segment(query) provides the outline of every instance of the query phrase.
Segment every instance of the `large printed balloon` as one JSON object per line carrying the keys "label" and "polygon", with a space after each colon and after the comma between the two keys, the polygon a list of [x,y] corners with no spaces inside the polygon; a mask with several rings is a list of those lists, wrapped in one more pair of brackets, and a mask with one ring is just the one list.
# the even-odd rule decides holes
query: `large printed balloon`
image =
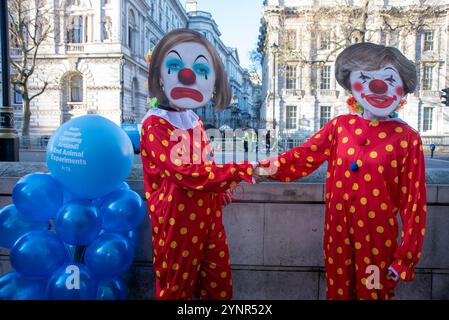
{"label": "large printed balloon", "polygon": [[101,197],[117,189],[129,174],[132,168],[134,156],[132,143],[127,135],[118,125],[103,117],[96,115],[86,115],[72,119],[61,126],[52,136],[47,147],[47,165],[53,176],[69,191],[80,197],[90,199]]}
{"label": "large printed balloon", "polygon": [[32,280],[25,277],[16,272],[10,272],[0,277],[0,300],[46,300],[45,288],[46,288],[46,280]]}
{"label": "large printed balloon", "polygon": [[41,221],[33,221],[26,219],[26,217],[18,211],[15,205],[12,204],[5,207],[0,210],[0,247],[11,249],[14,244],[21,236],[30,231],[35,230],[46,230],[48,227],[48,223]]}
{"label": "large printed balloon", "polygon": [[98,282],[90,270],[84,264],[75,264],[71,265],[67,264],[56,270],[49,280],[46,292],[49,299],[54,300],[94,300],[97,294]]}
{"label": "large printed balloon", "polygon": [[61,240],[68,244],[75,245],[88,245],[97,237],[101,229],[101,220],[99,216],[97,208],[88,200],[76,199],[78,200],[73,200],[65,204],[59,211],[55,221],[55,229],[58,236]]}
{"label": "large printed balloon", "polygon": [[44,278],[49,276],[59,267],[63,264],[66,259],[67,252],[62,242],[59,240],[55,234],[48,231],[31,231],[19,238],[11,250],[10,255],[10,261],[13,268],[25,276],[32,278]]}
{"label": "large printed balloon", "polygon": [[97,276],[101,278],[110,278],[119,276],[127,272],[132,263],[133,255],[133,249],[128,240],[122,235],[110,233],[102,233],[87,249],[85,255],[85,263],[95,274]]}
{"label": "large printed balloon", "polygon": [[120,233],[133,230],[141,223],[145,215],[144,204],[139,194],[131,190],[118,190],[106,196],[103,200],[100,212],[103,220],[103,229],[107,231]]}
{"label": "large printed balloon", "polygon": [[12,195],[13,201],[18,210],[22,212],[29,220],[44,221],[48,221],[51,217],[55,217],[59,209],[63,202],[63,194],[60,185],[53,177],[48,174],[40,173],[34,173],[25,176],[20,179],[14,187]]}
{"label": "large printed balloon", "polygon": [[107,280],[102,280],[99,282],[97,294],[96,299],[99,300],[126,300],[128,295],[128,288],[125,282],[119,277]]}

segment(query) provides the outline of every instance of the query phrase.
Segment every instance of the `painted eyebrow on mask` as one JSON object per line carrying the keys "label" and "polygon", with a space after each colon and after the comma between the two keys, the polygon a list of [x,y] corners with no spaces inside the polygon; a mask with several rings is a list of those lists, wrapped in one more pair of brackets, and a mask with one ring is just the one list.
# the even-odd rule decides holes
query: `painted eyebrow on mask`
{"label": "painted eyebrow on mask", "polygon": [[194,64],[198,59],[203,58],[208,62],[209,62],[207,58],[203,55],[200,55],[195,59]]}
{"label": "painted eyebrow on mask", "polygon": [[398,73],[394,68],[390,67],[386,67],[384,70],[384,71],[389,70],[391,70],[397,73]]}
{"label": "painted eyebrow on mask", "polygon": [[182,61],[182,58],[179,53],[175,50],[171,50],[167,55],[171,54],[169,53],[173,53],[176,54]]}

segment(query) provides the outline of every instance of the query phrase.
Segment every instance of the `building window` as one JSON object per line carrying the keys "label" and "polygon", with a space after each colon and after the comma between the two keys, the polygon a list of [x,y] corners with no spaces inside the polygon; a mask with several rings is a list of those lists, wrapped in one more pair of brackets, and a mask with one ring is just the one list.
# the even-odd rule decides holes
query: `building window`
{"label": "building window", "polygon": [[331,48],[331,38],[329,33],[324,33],[323,31],[320,36],[320,50],[330,50]]}
{"label": "building window", "polygon": [[20,86],[16,85],[14,87],[14,104],[21,104],[23,103],[22,94],[20,92],[19,87]]}
{"label": "building window", "polygon": [[285,44],[285,48],[288,50],[295,50],[297,46],[296,30],[288,30],[286,33]]}
{"label": "building window", "polygon": [[424,51],[432,51],[434,48],[434,31],[425,31],[424,34]]}
{"label": "building window", "polygon": [[433,71],[433,67],[431,66],[424,66],[423,75],[423,90],[432,90],[432,83]]}
{"label": "building window", "polygon": [[286,89],[289,90],[296,89],[296,78],[297,80],[296,66],[289,65],[286,69]]}
{"label": "building window", "polygon": [[70,43],[82,43],[83,41],[83,17],[81,16],[75,16],[70,18],[70,23],[68,27],[67,42]]}
{"label": "building window", "polygon": [[81,75],[75,75],[71,77],[69,85],[70,91],[70,102],[82,102],[83,100],[83,79]]}
{"label": "building window", "polygon": [[321,79],[320,88],[326,90],[330,89],[331,71],[331,66],[323,66],[323,68],[321,70]]}
{"label": "building window", "polygon": [[135,15],[133,11],[129,11],[128,31],[128,45],[131,50],[132,54],[137,52],[137,26],[136,19]]}
{"label": "building window", "polygon": [[295,106],[286,106],[286,129],[296,129],[297,115],[297,107]]}
{"label": "building window", "polygon": [[320,109],[320,127],[323,127],[326,123],[330,121],[331,117],[331,107],[329,106],[321,106]]}
{"label": "building window", "polygon": [[133,112],[137,109],[138,99],[138,83],[136,78],[134,78],[132,84],[132,88],[131,105],[131,109]]}
{"label": "building window", "polygon": [[423,131],[430,131],[432,130],[433,122],[433,108],[429,107],[424,107],[423,126]]}
{"label": "building window", "polygon": [[399,38],[400,40],[399,36],[399,32],[397,31],[392,31],[390,35],[390,46],[394,47],[399,48]]}
{"label": "building window", "polygon": [[103,24],[103,39],[106,40],[110,40],[112,37],[112,19],[108,16],[107,15],[104,19]]}

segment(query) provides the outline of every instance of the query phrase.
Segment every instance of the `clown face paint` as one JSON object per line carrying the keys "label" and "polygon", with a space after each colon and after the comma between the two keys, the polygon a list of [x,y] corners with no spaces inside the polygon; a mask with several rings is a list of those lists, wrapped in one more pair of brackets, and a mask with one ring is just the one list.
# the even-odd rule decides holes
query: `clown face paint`
{"label": "clown face paint", "polygon": [[382,117],[390,115],[398,106],[404,95],[404,88],[402,80],[399,73],[393,65],[387,63],[382,69],[371,71],[352,71],[350,77],[350,81],[353,95],[363,108],[376,116]]}
{"label": "clown face paint", "polygon": [[188,109],[195,109],[203,106],[211,100],[213,95],[216,77],[211,55],[206,48],[201,44],[193,42],[186,42],[177,45],[170,49],[163,61],[161,68],[161,81],[164,87],[164,92],[171,104],[177,108]]}

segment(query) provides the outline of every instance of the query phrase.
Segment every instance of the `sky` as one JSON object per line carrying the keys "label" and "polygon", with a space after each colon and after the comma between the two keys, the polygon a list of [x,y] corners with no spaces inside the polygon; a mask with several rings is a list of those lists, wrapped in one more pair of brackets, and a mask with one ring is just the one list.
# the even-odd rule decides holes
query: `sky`
{"label": "sky", "polygon": [[259,34],[260,21],[262,9],[262,0],[198,0],[197,10],[210,12],[213,18],[217,24],[221,33],[221,39],[226,46],[237,48],[241,64],[244,68],[249,68],[251,64],[249,58],[249,51],[256,48]]}

